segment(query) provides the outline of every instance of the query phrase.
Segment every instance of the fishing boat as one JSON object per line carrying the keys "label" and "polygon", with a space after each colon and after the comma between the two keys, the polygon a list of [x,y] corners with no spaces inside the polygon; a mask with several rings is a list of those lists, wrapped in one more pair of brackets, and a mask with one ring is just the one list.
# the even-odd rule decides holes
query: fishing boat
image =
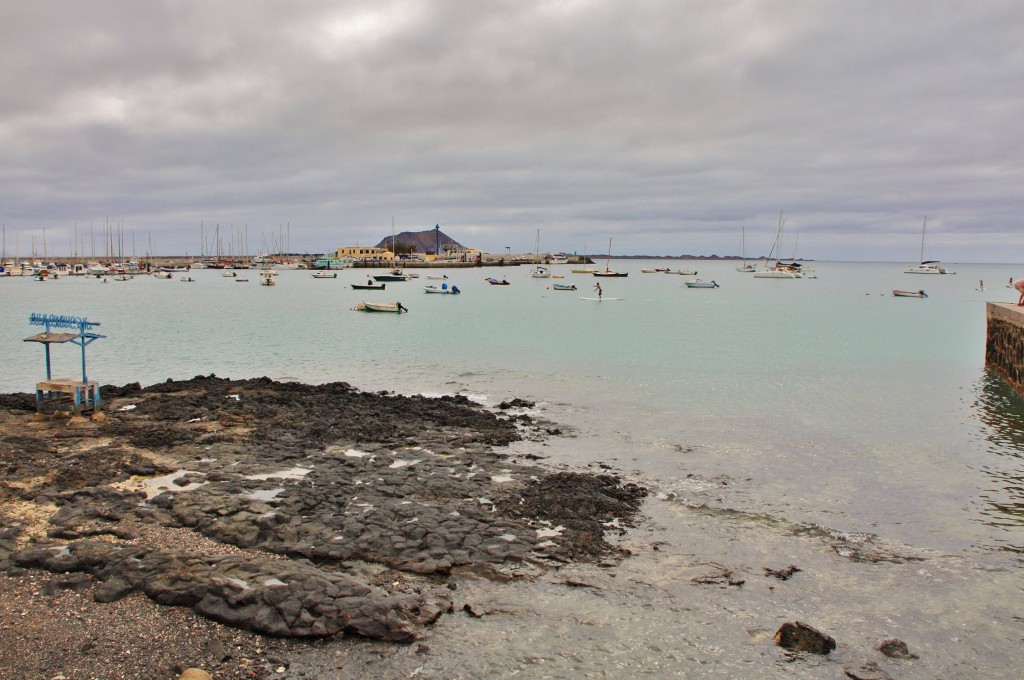
{"label": "fishing boat", "polygon": [[508,281],[504,279],[499,280],[492,277],[488,277],[484,280],[491,285],[511,285]]}
{"label": "fishing boat", "polygon": [[195,279],[189,276],[188,277],[184,277],[180,279],[178,279],[182,282],[195,282]]}
{"label": "fishing boat", "polygon": [[368,280],[366,284],[351,283],[351,288],[358,290],[385,290],[385,283],[375,283],[371,280]]}
{"label": "fishing boat", "polygon": [[358,311],[396,313],[408,312],[409,310],[403,306],[400,302],[379,302],[363,301],[352,308]]}
{"label": "fishing boat", "polygon": [[461,292],[457,286],[453,285],[449,287],[447,283],[443,283],[439,286],[433,285],[427,285],[424,287],[425,293],[442,294],[448,294],[457,295]]}
{"label": "fishing boat", "polygon": [[553,290],[566,291],[573,291],[578,290],[574,284],[554,283],[552,287]]}
{"label": "fishing boat", "polygon": [[904,270],[904,273],[915,274],[950,274],[941,266],[938,261],[924,261],[924,255],[925,233],[927,217],[925,216],[922,226],[920,257],[920,261],[918,265],[910,267]]}
{"label": "fishing boat", "polygon": [[913,291],[896,289],[892,289],[893,296],[898,297],[927,298],[928,296],[924,290]]}
{"label": "fishing boat", "polygon": [[716,281],[704,281],[700,279],[695,279],[684,282],[687,288],[718,288],[719,286]]}
{"label": "fishing boat", "polygon": [[664,273],[671,274],[690,276],[696,276],[698,272],[695,270],[681,269],[676,270],[664,270]]}
{"label": "fishing boat", "polygon": [[629,274],[625,272],[618,272],[610,269],[610,259],[611,255],[612,239],[609,237],[609,245],[608,256],[606,262],[606,268],[602,271],[594,271],[592,276],[599,277],[625,277]]}
{"label": "fishing boat", "polygon": [[668,273],[672,271],[667,268],[644,268],[640,270],[643,273]]}
{"label": "fishing boat", "polygon": [[272,269],[262,269],[260,272],[260,285],[265,286],[275,286],[276,282],[277,272]]}
{"label": "fishing boat", "polygon": [[337,279],[337,272],[332,272],[323,270],[313,271],[312,277],[318,279]]}

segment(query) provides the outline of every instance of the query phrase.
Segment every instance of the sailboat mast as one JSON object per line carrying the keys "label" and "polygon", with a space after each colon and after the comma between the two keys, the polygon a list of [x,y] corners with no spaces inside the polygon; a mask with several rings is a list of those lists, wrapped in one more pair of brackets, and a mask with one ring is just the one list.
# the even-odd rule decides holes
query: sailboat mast
{"label": "sailboat mast", "polygon": [[926,227],[927,216],[925,214],[922,227],[922,232],[919,263],[925,262],[924,257],[925,229]]}

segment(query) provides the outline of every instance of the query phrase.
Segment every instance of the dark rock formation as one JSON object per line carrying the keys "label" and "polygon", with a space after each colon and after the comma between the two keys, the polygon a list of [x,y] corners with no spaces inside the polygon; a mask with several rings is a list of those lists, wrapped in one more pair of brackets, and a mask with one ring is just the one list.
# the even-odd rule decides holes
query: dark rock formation
{"label": "dark rock formation", "polygon": [[785,622],[775,634],[774,639],[776,644],[792,651],[812,653],[826,655],[835,649],[836,643],[833,638],[802,622]]}

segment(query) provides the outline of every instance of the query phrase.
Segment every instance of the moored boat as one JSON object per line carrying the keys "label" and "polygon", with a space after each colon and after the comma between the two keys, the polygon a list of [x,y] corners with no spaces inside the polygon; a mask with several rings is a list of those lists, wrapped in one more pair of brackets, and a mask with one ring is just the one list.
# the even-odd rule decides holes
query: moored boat
{"label": "moored boat", "polygon": [[499,280],[492,277],[488,277],[484,280],[492,285],[511,285],[508,281],[504,279]]}
{"label": "moored boat", "polygon": [[313,271],[312,277],[318,279],[337,279],[337,272],[332,272],[324,270]]}
{"label": "moored boat", "polygon": [[400,269],[395,268],[390,270],[386,273],[382,274],[376,274],[373,276],[374,280],[379,281],[397,282],[408,281],[410,277]]}
{"label": "moored boat", "polygon": [[381,283],[377,284],[369,281],[365,284],[360,284],[354,283],[350,284],[353,289],[360,290],[385,290],[385,284]]}
{"label": "moored boat", "polygon": [[612,239],[609,237],[609,245],[608,258],[606,262],[606,268],[602,271],[595,271],[591,274],[596,277],[624,277],[628,276],[628,273],[615,271],[610,269],[610,263]]}
{"label": "moored boat", "polygon": [[893,296],[898,297],[928,298],[928,296],[924,290],[912,291],[908,290],[892,289]]}
{"label": "moored boat", "polygon": [[408,312],[409,310],[403,306],[401,302],[381,302],[363,301],[352,308],[358,311],[396,313]]}
{"label": "moored boat", "polygon": [[555,290],[566,291],[573,291],[578,290],[574,284],[554,283],[552,287],[554,291]]}
{"label": "moored boat", "polygon": [[915,274],[938,275],[951,274],[935,260],[924,260],[925,231],[926,227],[927,217],[925,216],[922,226],[920,254],[920,260],[919,264],[905,269],[903,273]]}
{"label": "moored boat", "polygon": [[531,277],[536,278],[550,278],[551,276],[550,270],[546,267],[542,265],[537,265],[531,272]]}
{"label": "moored boat", "polygon": [[425,293],[444,294],[448,294],[457,295],[461,292],[457,286],[453,285],[449,287],[447,283],[443,283],[439,286],[433,285],[427,285],[424,287]]}
{"label": "moored boat", "polygon": [[718,288],[719,286],[716,281],[704,281],[700,279],[693,279],[685,282],[686,287],[691,288]]}

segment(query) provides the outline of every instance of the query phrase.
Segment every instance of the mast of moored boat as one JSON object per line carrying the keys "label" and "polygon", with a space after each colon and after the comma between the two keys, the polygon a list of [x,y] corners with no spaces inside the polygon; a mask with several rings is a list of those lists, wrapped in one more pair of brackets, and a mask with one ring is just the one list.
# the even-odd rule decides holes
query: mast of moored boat
{"label": "mast of moored boat", "polygon": [[920,253],[919,263],[924,263],[924,253],[925,233],[927,217],[926,214],[923,219]]}

